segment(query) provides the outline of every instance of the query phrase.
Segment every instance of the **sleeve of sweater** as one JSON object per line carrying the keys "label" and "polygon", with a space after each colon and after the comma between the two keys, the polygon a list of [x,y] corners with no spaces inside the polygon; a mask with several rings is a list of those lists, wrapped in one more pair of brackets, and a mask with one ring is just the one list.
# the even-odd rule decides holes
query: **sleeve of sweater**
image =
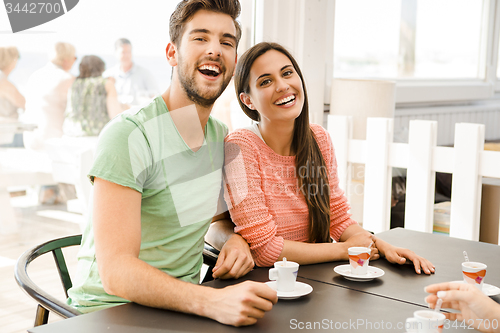
{"label": "sleeve of sweater", "polygon": [[262,171],[259,162],[259,149],[252,141],[254,134],[246,130],[241,130],[230,134],[226,139],[225,148],[225,197],[232,220],[236,226],[234,231],[241,235],[249,244],[254,259],[257,266],[264,267],[272,266],[278,259],[283,247],[284,241],[282,237],[276,236],[277,226],[266,204],[266,199],[262,189]]}
{"label": "sleeve of sweater", "polygon": [[331,212],[330,219],[330,234],[333,239],[338,242],[345,229],[349,226],[358,223],[350,218],[352,214],[348,213],[350,206],[345,196],[343,191],[339,186],[339,180],[337,170],[337,165],[334,148],[330,137],[327,131],[318,125],[311,125],[312,129],[324,158],[328,171],[330,191],[330,208]]}

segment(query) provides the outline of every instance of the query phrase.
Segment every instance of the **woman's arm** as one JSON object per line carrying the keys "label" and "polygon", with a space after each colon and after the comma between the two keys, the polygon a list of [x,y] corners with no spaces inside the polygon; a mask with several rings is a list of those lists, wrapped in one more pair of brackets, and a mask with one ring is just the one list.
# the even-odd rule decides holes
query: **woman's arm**
{"label": "woman's arm", "polygon": [[241,235],[234,233],[234,225],[229,216],[228,211],[213,218],[213,220],[205,237],[205,241],[220,251],[216,264],[212,271],[214,278],[228,279],[232,278],[236,279],[247,274],[255,265],[248,243]]}
{"label": "woman's arm", "polygon": [[[371,234],[367,232],[362,232],[358,233],[355,233],[341,242],[333,243],[308,243],[285,240],[283,248],[279,258],[280,261],[285,257],[289,260],[294,261],[300,264],[311,264],[335,261],[348,260],[348,248],[358,246],[369,246],[372,242]],[[350,234],[352,230],[348,230],[359,226],[357,224],[353,224],[346,229],[345,234],[346,232]],[[378,258],[378,251],[375,249],[372,250],[372,258]]]}

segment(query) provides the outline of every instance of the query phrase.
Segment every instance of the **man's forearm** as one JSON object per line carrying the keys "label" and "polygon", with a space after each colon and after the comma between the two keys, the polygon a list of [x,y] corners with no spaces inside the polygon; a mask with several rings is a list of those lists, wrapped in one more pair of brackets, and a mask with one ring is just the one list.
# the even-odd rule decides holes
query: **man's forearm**
{"label": "man's forearm", "polygon": [[106,291],[118,296],[143,305],[204,316],[229,325],[238,326],[254,324],[258,318],[262,318],[264,312],[272,310],[272,305],[277,302],[277,295],[275,291],[262,283],[248,281],[220,289],[216,289],[182,281],[166,274],[137,258],[124,256],[113,263],[105,266],[104,272],[111,274],[103,281],[108,281]]}
{"label": "man's forearm", "polygon": [[213,288],[204,287],[186,282],[173,277],[148,264],[141,260],[130,256],[121,258],[108,265],[103,265],[104,269],[100,269],[100,273],[103,277],[103,282],[106,292],[143,305],[205,316],[209,316],[203,306],[207,303]]}

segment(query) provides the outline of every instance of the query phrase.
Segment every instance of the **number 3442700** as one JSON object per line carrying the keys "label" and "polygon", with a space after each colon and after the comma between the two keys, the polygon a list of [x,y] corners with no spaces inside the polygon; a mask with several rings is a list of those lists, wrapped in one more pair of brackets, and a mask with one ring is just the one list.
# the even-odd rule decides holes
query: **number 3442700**
{"label": "number 3442700", "polygon": [[34,14],[41,13],[48,13],[46,14],[55,13],[60,13],[62,10],[60,3],[26,3],[23,5],[6,2],[5,4],[8,14],[15,12],[18,13]]}

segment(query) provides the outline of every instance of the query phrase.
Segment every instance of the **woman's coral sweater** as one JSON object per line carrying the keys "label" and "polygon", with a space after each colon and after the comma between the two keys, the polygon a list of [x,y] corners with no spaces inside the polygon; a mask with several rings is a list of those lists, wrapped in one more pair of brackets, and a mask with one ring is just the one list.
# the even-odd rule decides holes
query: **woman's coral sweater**
{"label": "woman's coral sweater", "polygon": [[[236,226],[234,230],[247,240],[257,265],[263,267],[272,266],[278,259],[283,248],[284,240],[308,242],[308,208],[303,193],[313,193],[321,191],[321,186],[299,189],[294,156],[282,156],[277,154],[259,137],[247,128],[230,133],[225,140],[225,170],[226,176],[225,197],[232,219]],[[339,186],[336,161],[333,147],[329,134],[319,125],[311,124],[311,128],[324,158],[329,178],[331,216],[330,235],[336,242],[348,226],[355,223],[348,212],[350,208],[346,198]],[[298,171],[302,174],[306,172],[318,172],[318,167],[313,165]]]}

